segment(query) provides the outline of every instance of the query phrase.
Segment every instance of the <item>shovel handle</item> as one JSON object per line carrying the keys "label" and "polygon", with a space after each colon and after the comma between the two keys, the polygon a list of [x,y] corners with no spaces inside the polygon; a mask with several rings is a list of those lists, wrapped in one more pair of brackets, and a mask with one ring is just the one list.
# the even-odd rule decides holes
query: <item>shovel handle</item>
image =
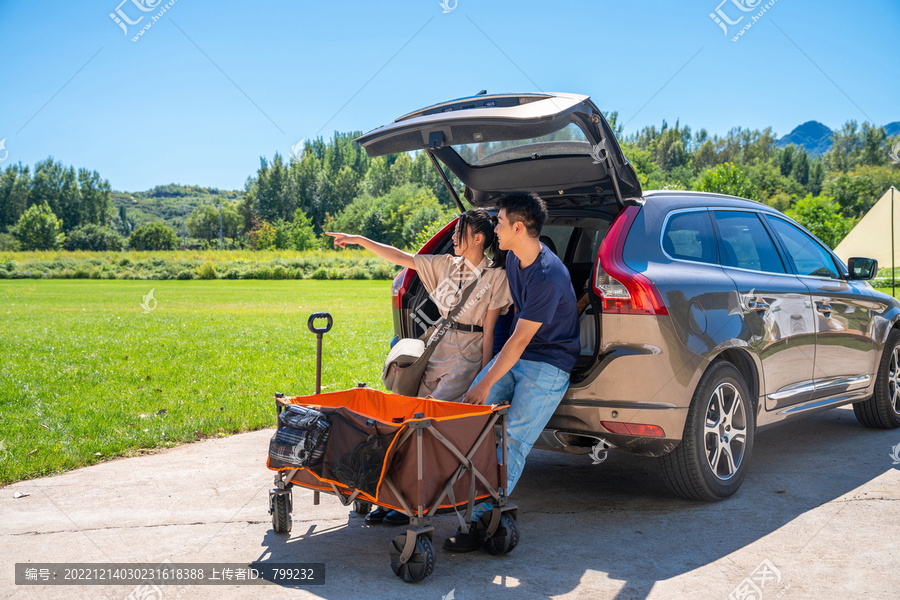
{"label": "shovel handle", "polygon": [[[313,333],[320,336],[330,331],[333,325],[333,318],[329,313],[325,312],[315,313],[311,314],[308,320],[308,328]],[[317,328],[314,324],[315,319],[323,319],[323,318],[327,320],[327,325],[323,328]]]}

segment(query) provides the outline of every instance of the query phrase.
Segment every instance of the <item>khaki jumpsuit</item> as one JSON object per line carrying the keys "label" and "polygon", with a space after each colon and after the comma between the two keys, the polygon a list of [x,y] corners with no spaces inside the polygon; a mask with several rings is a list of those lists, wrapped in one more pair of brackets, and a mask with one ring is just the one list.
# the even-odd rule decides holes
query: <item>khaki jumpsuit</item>
{"label": "khaki jumpsuit", "polygon": [[[457,316],[456,321],[461,324],[483,326],[487,310],[500,309],[502,315],[506,313],[512,301],[505,270],[501,268],[489,268],[490,261],[486,256],[477,267],[480,277],[472,284],[474,278],[471,271],[463,271],[464,258],[451,255],[414,255],[415,268],[426,290],[437,305],[441,316],[445,319],[456,304],[465,288],[470,285],[475,285],[466,302],[467,308],[463,308]],[[417,395],[421,397],[431,396],[440,400],[459,402],[482,367],[484,333],[449,330],[440,339],[425,369]],[[437,330],[433,337],[439,335]]]}

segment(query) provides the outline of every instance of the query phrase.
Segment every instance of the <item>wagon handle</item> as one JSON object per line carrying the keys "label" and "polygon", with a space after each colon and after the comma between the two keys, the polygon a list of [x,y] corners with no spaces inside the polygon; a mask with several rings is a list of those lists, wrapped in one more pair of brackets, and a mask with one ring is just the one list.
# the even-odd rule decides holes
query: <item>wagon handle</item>
{"label": "wagon handle", "polygon": [[[322,351],[322,342],[324,333],[327,333],[332,328],[333,322],[332,316],[326,312],[314,313],[310,315],[307,323],[309,330],[317,336],[316,374],[316,395],[321,394],[321,373]],[[327,320],[327,325],[323,328],[319,328],[315,327],[314,322],[317,318],[323,318]]]}
{"label": "wagon handle", "polygon": [[[309,331],[320,337],[324,334],[330,331],[333,325],[333,318],[329,313],[325,312],[311,314],[307,323]],[[327,325],[323,328],[317,328],[314,324],[314,320],[323,318],[327,320]]]}

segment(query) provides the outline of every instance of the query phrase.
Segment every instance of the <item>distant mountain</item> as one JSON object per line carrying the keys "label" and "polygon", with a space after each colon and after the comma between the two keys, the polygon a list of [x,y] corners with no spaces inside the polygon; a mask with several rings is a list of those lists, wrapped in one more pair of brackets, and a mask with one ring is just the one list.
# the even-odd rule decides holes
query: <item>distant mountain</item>
{"label": "distant mountain", "polygon": [[832,130],[822,123],[815,121],[809,121],[793,129],[791,133],[780,138],[776,143],[777,146],[782,147],[792,144],[804,147],[811,156],[819,155],[828,151],[831,147],[831,143]]}
{"label": "distant mountain", "polygon": [[[823,154],[831,148],[832,143],[831,138],[832,130],[825,125],[816,121],[809,121],[795,128],[791,133],[780,138],[775,144],[780,147],[784,147],[792,143],[805,148],[809,154],[813,156]],[[883,126],[889,138],[900,133],[900,120]]]}

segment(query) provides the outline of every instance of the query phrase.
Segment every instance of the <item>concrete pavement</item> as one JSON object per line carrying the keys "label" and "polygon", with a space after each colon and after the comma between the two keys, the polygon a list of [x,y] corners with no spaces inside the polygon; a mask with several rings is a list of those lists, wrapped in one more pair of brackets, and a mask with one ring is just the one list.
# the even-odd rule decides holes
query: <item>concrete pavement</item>
{"label": "concrete pavement", "polygon": [[[436,521],[437,562],[434,574],[419,584],[405,584],[390,572],[387,549],[391,539],[406,528],[368,527],[331,496],[323,495],[320,506],[312,506],[312,492],[294,490],[293,530],[289,536],[274,535],[267,509],[267,493],[273,476],[264,466],[270,430],[195,443],[146,456],[116,460],[57,476],[17,483],[0,489],[0,563],[0,598],[137,599],[134,586],[15,587],[13,563],[30,562],[320,562],[327,566],[326,586],[299,588],[276,586],[164,586],[162,598],[329,598],[442,598],[454,590],[455,599],[494,598],[724,599],[763,582],[762,598],[897,598],[900,587],[900,471],[889,456],[900,440],[900,431],[870,431],[858,425],[850,409],[844,408],[758,435],[751,469],[739,493],[725,502],[706,504],[683,500],[667,492],[653,460],[613,451],[605,462],[593,466],[590,458],[533,451],[512,500],[519,505],[520,544],[511,554],[497,558],[482,552],[452,556],[440,549],[440,542],[456,528],[455,516],[441,516]],[[15,492],[31,493],[16,500]]]}

